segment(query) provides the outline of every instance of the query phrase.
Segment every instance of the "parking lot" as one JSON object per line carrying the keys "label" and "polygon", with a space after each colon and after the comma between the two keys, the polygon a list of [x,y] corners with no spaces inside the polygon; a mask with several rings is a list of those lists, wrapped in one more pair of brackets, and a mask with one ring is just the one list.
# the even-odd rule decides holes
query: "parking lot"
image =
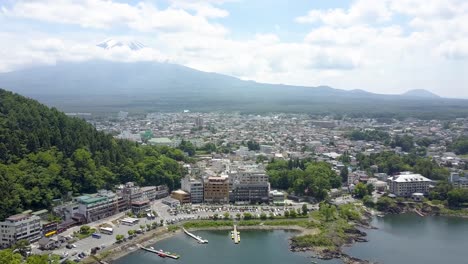
{"label": "parking lot", "polygon": [[[219,219],[222,219],[224,214],[228,213],[230,217],[234,219],[248,212],[254,217],[259,217],[263,212],[268,216],[280,216],[284,215],[285,210],[302,210],[302,203],[296,203],[290,202],[288,206],[278,206],[266,205],[262,206],[242,205],[185,205],[175,209],[163,204],[161,200],[156,200],[151,205],[151,210],[156,212],[157,216],[153,219],[145,218],[139,218],[139,222],[132,226],[121,224],[120,220],[126,217],[124,213],[92,223],[86,224],[89,226],[98,230],[100,225],[105,224],[113,227],[113,235],[101,234],[101,238],[88,237],[84,239],[74,242],[72,248],[66,248],[67,243],[63,243],[61,247],[57,249],[45,251],[38,249],[37,243],[33,245],[33,253],[38,254],[51,253],[61,255],[65,255],[72,260],[79,261],[78,255],[82,253],[89,255],[93,248],[105,248],[110,246],[116,242],[116,235],[122,235],[127,239],[129,230],[136,230],[140,229],[140,225],[144,225],[157,223],[159,227],[162,219],[163,225],[174,224],[185,220],[202,219],[211,219],[216,213]],[[74,231],[79,231],[80,227],[74,227],[61,234],[62,236],[71,237]],[[309,210],[315,210],[317,205],[308,205]]]}

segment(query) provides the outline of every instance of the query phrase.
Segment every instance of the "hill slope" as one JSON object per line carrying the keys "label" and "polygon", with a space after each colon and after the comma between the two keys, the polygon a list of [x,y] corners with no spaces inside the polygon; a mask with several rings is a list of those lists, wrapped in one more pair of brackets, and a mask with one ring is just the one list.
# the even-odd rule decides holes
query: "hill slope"
{"label": "hill slope", "polygon": [[109,135],[97,131],[91,125],[80,119],[69,117],[55,109],[51,109],[35,101],[7,91],[0,89],[0,197],[0,220],[11,214],[20,212],[25,209],[40,209],[49,207],[53,199],[66,197],[69,192],[76,193],[89,193],[94,192],[101,188],[112,188],[115,184],[133,181],[146,185],[168,184],[171,188],[175,188],[182,174],[182,169],[176,160],[186,159],[181,151],[166,148],[162,149],[157,149],[150,147],[139,147],[134,143],[128,141],[116,140]]}

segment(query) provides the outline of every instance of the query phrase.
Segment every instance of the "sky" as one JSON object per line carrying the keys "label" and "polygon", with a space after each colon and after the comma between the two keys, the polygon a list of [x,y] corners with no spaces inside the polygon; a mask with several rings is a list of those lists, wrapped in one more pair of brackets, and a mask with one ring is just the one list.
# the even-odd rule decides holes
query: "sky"
{"label": "sky", "polygon": [[[414,89],[425,89],[445,97],[468,98],[468,0],[204,0],[0,0],[0,73],[63,61],[80,61],[98,59],[130,62],[135,61],[156,61],[180,64],[200,70],[220,73],[258,82],[313,86],[326,85],[346,90],[359,89],[377,93],[395,94]],[[122,41],[139,41],[146,47],[136,51],[123,47],[106,50],[95,45],[109,38]]]}

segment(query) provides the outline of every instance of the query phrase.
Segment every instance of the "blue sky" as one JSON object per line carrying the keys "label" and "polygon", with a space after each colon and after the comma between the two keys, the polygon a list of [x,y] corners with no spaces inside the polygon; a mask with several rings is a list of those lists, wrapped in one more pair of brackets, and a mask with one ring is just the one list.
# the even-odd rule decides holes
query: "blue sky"
{"label": "blue sky", "polygon": [[[80,61],[94,59],[124,61],[153,60],[181,64],[201,70],[226,74],[241,78],[263,82],[313,86],[327,85],[343,89],[362,89],[378,93],[400,93],[410,89],[424,88],[443,96],[468,98],[468,16],[468,1],[462,0],[277,0],[127,0],[2,0],[0,7],[0,72],[9,71],[62,61]],[[134,50],[124,47],[106,49],[98,48],[96,44],[109,38],[121,41],[138,41],[146,45],[144,49]]]}

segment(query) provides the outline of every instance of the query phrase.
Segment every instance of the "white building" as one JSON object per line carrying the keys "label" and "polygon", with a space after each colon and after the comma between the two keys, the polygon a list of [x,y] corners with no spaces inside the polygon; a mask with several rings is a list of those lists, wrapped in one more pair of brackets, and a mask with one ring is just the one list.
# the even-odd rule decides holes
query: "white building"
{"label": "white building", "polygon": [[403,172],[399,175],[393,176],[394,177],[389,177],[387,181],[390,192],[398,196],[402,196],[407,197],[411,196],[413,193],[422,193],[425,195],[427,195],[429,191],[429,187],[432,182],[431,180],[419,174],[414,174],[410,172]]}
{"label": "white building", "polygon": [[181,181],[181,189],[186,192],[190,193],[191,201],[193,203],[203,203],[204,195],[204,190],[202,181],[186,176],[188,177],[184,177]]}
{"label": "white building", "polygon": [[0,246],[3,248],[9,247],[18,241],[24,239],[28,240],[32,242],[40,239],[42,230],[41,231],[40,217],[34,215],[28,214],[18,214],[9,217],[4,220],[6,221],[0,222]]}

